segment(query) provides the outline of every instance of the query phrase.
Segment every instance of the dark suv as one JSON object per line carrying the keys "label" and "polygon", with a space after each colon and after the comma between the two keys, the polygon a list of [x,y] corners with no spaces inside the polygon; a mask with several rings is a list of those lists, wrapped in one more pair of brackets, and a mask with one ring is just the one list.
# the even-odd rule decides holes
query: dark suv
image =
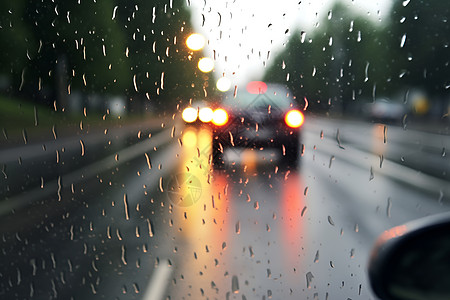
{"label": "dark suv", "polygon": [[[213,164],[215,168],[221,168],[225,166],[224,155],[229,148],[237,151],[243,148],[252,148],[256,150],[271,148],[279,150],[282,164],[297,167],[300,154],[300,129],[304,120],[304,116],[287,88],[278,84],[267,84],[259,81],[249,83],[245,89],[241,89],[231,94],[225,95],[220,108],[215,110],[213,114],[217,114],[217,118],[213,118]],[[220,120],[215,123],[215,119]]]}

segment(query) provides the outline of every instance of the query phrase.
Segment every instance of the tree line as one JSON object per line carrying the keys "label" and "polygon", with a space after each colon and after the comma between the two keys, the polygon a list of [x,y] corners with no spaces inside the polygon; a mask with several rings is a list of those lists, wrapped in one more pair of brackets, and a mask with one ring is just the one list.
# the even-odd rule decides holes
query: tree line
{"label": "tree line", "polygon": [[185,45],[185,39],[193,30],[190,23],[190,14],[184,0],[135,1],[123,0],[100,1],[96,0],[8,0],[0,2],[0,54],[0,93],[50,105],[56,101],[63,106],[67,104],[67,96],[74,92],[80,92],[85,95],[95,93],[106,95],[125,95],[129,101],[141,103],[147,101],[156,107],[164,108],[181,101],[196,97],[203,97],[208,88],[208,80],[197,73],[198,54],[190,52]]}
{"label": "tree line", "polygon": [[449,66],[450,56],[450,25],[448,20],[450,9],[446,2],[437,0],[421,1],[394,1],[389,17],[376,24],[365,16],[351,11],[348,7],[340,2],[336,2],[329,14],[320,23],[319,27],[313,32],[298,31],[267,70],[265,80],[285,83],[290,87],[300,103],[304,103],[304,98],[308,100],[310,109],[314,111],[340,110],[344,113],[351,111],[352,107],[364,101],[373,101],[380,97],[396,98],[407,103],[410,90],[420,90],[425,92],[432,103],[443,110],[449,99],[450,83],[450,70]]}

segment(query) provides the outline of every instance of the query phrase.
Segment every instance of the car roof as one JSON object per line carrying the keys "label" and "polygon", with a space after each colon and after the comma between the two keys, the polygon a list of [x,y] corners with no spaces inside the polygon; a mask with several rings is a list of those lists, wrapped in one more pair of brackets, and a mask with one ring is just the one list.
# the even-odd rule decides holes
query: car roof
{"label": "car roof", "polygon": [[288,109],[295,103],[291,91],[283,85],[270,83],[264,84],[267,87],[257,92],[250,92],[247,88],[249,85],[243,88],[239,88],[234,92],[225,94],[222,103],[223,105],[233,109],[250,109],[255,108],[268,107],[269,105],[275,109],[278,108],[283,110]]}

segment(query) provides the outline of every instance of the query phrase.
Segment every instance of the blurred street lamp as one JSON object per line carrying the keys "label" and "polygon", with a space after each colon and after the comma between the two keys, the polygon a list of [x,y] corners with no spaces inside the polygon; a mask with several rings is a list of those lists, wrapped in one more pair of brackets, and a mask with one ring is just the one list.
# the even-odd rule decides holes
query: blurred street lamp
{"label": "blurred street lamp", "polygon": [[217,81],[216,85],[217,89],[222,92],[225,92],[229,90],[231,86],[231,80],[226,77],[222,77]]}
{"label": "blurred street lamp", "polygon": [[214,62],[211,58],[205,57],[204,57],[199,60],[198,67],[202,72],[207,73],[211,72],[214,68]]}
{"label": "blurred street lamp", "polygon": [[193,51],[198,51],[204,48],[204,47],[206,43],[205,37],[203,35],[196,33],[192,34],[186,39],[186,44],[189,49]]}

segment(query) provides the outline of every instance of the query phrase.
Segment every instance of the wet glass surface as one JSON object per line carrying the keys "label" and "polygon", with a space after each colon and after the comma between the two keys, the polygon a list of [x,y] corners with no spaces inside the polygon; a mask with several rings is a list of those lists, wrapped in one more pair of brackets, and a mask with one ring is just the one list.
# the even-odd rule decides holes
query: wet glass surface
{"label": "wet glass surface", "polygon": [[320,3],[253,1],[247,2],[175,1],[138,2],[122,1],[36,1],[18,0],[0,3],[0,128],[0,299],[374,299],[366,274],[370,250],[377,236],[387,229],[413,219],[449,210],[449,55],[449,7],[438,1],[378,1],[368,4],[363,1],[324,1]]}

